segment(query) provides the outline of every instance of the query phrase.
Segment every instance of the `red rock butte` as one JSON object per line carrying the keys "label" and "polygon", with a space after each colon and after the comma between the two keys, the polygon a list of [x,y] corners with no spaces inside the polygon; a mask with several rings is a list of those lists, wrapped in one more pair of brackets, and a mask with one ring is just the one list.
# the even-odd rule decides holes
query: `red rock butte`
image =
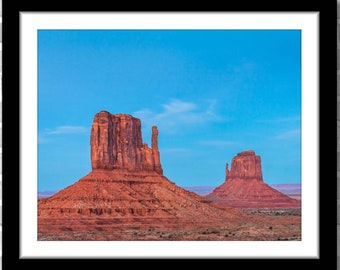
{"label": "red rock butte", "polygon": [[83,239],[97,240],[104,236],[97,233],[94,237],[92,232],[105,231],[105,241],[115,239],[118,235],[110,236],[114,230],[125,230],[131,227],[136,228],[148,227],[169,228],[204,227],[208,224],[231,224],[243,218],[248,219],[248,214],[230,207],[221,207],[216,205],[195,193],[179,187],[164,176],[160,160],[160,154],[158,148],[158,131],[156,126],[152,127],[152,145],[150,149],[142,140],[141,127],[141,121],[133,116],[125,114],[111,114],[106,111],[101,111],[94,116],[90,139],[92,171],[74,183],[48,198],[42,198],[38,200],[38,239],[67,231],[71,233],[64,237],[59,234],[59,240],[72,240],[74,235],[82,233]]}
{"label": "red rock butte", "polygon": [[221,205],[226,205],[239,208],[301,208],[301,201],[292,198],[286,195],[264,183],[262,173],[261,159],[252,149],[238,153],[232,160],[231,169],[228,168],[228,162],[226,165],[225,182],[213,190],[214,191],[205,197]]}
{"label": "red rock butte", "polygon": [[158,149],[158,131],[156,126],[152,126],[152,148],[149,148],[147,144],[142,142],[141,127],[141,123],[140,119],[124,114],[111,114],[106,111],[101,111],[95,115],[92,126],[90,143],[91,147],[91,156],[92,170],[101,169],[109,170],[120,169],[124,169],[130,171],[154,171],[163,175],[163,171],[160,162],[160,155]]}

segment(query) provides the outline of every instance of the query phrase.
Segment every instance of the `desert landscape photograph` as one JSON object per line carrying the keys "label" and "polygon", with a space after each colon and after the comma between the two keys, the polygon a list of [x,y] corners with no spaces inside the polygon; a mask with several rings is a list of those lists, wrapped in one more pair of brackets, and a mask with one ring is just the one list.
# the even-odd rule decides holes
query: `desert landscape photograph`
{"label": "desert landscape photograph", "polygon": [[[242,28],[216,27],[216,22],[222,22],[223,15],[211,17],[212,27],[202,28],[203,13],[190,15],[198,26],[194,28],[184,16],[137,16],[140,25],[130,22],[134,14],[123,14],[117,17],[104,14],[97,21],[109,23],[112,18],[114,27],[70,27],[63,29],[57,26],[62,20],[57,15],[49,17],[52,22],[43,28],[39,26],[45,17],[27,15],[22,17],[28,29],[37,27],[36,42],[23,36],[24,43],[36,48],[36,55],[27,53],[34,50],[23,50],[26,59],[37,59],[36,104],[33,97],[28,104],[37,110],[22,116],[36,115],[36,142],[25,144],[26,149],[36,149],[37,171],[30,175],[36,179],[36,188],[31,189],[33,183],[22,180],[23,249],[29,254],[38,254],[71,256],[74,251],[82,256],[93,254],[117,256],[125,251],[139,254],[150,253],[190,255],[209,254],[216,256],[239,252],[281,256],[286,252],[294,256],[316,251],[312,236],[317,226],[313,218],[307,227],[306,220],[318,213],[313,169],[306,171],[306,165],[314,163],[302,160],[307,145],[302,140],[303,130],[310,127],[302,121],[308,107],[303,106],[303,41],[306,37],[298,27]],[[179,27],[176,20],[191,27]],[[158,21],[160,27],[151,27],[152,23]],[[79,253],[82,246],[91,247]],[[73,18],[65,14],[64,20]],[[125,15],[126,19],[115,25]],[[150,244],[159,247],[152,250]],[[101,254],[98,246],[104,246]]]}
{"label": "desert landscape photograph", "polygon": [[[69,240],[220,240],[225,241],[242,240],[301,241],[301,204],[299,199],[292,198],[267,184],[267,180],[274,184],[300,184],[300,141],[301,111],[300,30],[209,31],[199,30],[39,30],[38,35],[38,111],[39,149],[38,180],[39,190],[57,190],[55,194],[38,200],[38,241]],[[215,186],[214,190],[203,196],[181,186]]]}

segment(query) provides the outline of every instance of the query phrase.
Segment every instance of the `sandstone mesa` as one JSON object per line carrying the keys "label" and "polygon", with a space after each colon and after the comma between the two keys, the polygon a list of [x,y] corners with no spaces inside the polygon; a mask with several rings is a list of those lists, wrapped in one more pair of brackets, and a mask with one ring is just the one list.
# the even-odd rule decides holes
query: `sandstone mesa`
{"label": "sandstone mesa", "polygon": [[229,166],[226,162],[225,182],[213,190],[210,194],[206,195],[206,198],[213,200],[220,205],[227,205],[239,208],[280,208],[284,207],[291,208],[301,208],[301,201],[292,198],[271,187],[263,181],[262,169],[260,156],[256,155],[253,150],[248,150],[239,153],[232,159],[231,170],[229,170]]}

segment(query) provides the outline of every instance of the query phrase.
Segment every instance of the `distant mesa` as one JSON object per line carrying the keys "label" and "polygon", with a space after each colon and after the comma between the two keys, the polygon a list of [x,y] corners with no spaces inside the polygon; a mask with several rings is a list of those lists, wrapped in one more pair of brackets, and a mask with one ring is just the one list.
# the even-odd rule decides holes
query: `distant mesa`
{"label": "distant mesa", "polygon": [[239,153],[232,159],[231,170],[226,162],[225,182],[216,188],[209,194],[204,197],[211,200],[220,205],[226,205],[238,208],[280,208],[284,207],[291,208],[297,208],[301,207],[301,202],[286,195],[264,183],[262,173],[261,158],[252,150],[248,150]]}

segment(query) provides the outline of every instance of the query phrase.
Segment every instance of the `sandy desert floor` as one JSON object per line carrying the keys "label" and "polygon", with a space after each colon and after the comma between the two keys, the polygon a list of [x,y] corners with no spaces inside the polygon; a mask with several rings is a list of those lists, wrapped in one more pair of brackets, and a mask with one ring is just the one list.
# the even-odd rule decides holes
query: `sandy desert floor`
{"label": "sandy desert floor", "polygon": [[38,241],[89,241],[93,240],[100,241],[146,241],[150,240],[155,241],[225,241],[297,241],[301,240],[301,214],[300,209],[247,209],[250,219],[237,221],[232,223],[227,220],[223,220],[219,223],[198,222],[194,220],[183,222],[177,219],[171,219],[143,218],[139,217],[133,218],[119,218],[101,217],[74,218],[70,217],[60,218],[40,218],[39,222]]}

